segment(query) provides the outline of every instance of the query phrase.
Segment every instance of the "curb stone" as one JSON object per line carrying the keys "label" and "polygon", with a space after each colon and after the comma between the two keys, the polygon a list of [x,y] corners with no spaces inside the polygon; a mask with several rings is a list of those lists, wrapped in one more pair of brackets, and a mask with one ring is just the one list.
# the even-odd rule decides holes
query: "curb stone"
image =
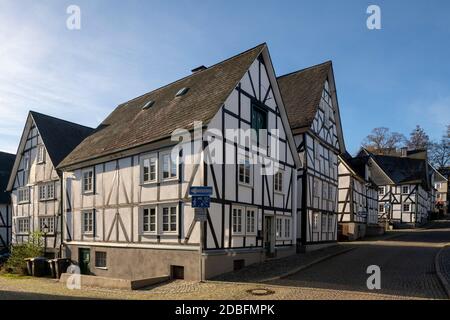
{"label": "curb stone", "polygon": [[441,248],[438,252],[435,257],[435,269],[439,279],[447,295],[448,299],[450,299],[450,285],[441,268],[440,262],[440,258],[443,251],[450,248],[449,244]]}
{"label": "curb stone", "polygon": [[333,253],[317,259],[307,264],[293,269],[289,271],[278,276],[273,277],[261,280],[260,283],[264,283],[276,280],[282,279],[306,269],[311,267],[314,265],[342,254],[346,253],[355,249],[356,249],[356,247],[352,247],[350,248],[344,249],[338,252]]}

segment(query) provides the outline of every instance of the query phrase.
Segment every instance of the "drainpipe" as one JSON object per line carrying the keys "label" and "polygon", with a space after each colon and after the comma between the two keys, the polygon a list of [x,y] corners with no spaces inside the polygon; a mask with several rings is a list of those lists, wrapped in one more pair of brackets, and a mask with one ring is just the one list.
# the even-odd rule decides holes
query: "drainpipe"
{"label": "drainpipe", "polygon": [[60,170],[58,170],[58,174],[60,178],[60,240],[59,257],[62,258],[63,244],[63,238],[64,232],[63,234],[64,227],[63,229],[64,223],[63,224],[64,215],[64,211],[63,213],[64,207],[64,199],[63,195],[64,195],[63,189],[64,191],[63,182],[63,172]]}

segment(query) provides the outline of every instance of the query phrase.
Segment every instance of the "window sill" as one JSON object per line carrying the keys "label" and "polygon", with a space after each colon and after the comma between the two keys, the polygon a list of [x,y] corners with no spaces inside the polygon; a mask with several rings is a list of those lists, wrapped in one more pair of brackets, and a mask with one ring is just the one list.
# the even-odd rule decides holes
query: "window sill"
{"label": "window sill", "polygon": [[83,190],[82,195],[94,195],[94,192],[92,191],[84,191]]}
{"label": "window sill", "polygon": [[282,191],[274,190],[274,192],[275,194],[284,195],[284,192]]}
{"label": "window sill", "polygon": [[158,183],[158,181],[156,180],[153,181],[143,182],[140,183],[140,186],[150,186],[157,185]]}
{"label": "window sill", "polygon": [[18,205],[30,204],[30,202],[28,201],[26,202],[18,202]]}
{"label": "window sill", "polygon": [[167,182],[172,182],[177,181],[180,179],[177,177],[173,177],[171,178],[167,178],[163,179],[162,178],[160,182],[162,183]]}
{"label": "window sill", "polygon": [[141,232],[140,235],[143,236],[151,236],[155,237],[158,236],[158,233],[154,232]]}
{"label": "window sill", "polygon": [[103,270],[108,270],[108,268],[106,267],[99,267],[95,266],[96,269]]}
{"label": "window sill", "polygon": [[253,188],[253,185],[252,184],[248,184],[243,182],[238,182],[238,185],[244,187],[249,188]]}
{"label": "window sill", "polygon": [[[161,236],[178,236],[178,231],[164,231],[159,234]],[[156,233],[155,235],[157,235]]]}

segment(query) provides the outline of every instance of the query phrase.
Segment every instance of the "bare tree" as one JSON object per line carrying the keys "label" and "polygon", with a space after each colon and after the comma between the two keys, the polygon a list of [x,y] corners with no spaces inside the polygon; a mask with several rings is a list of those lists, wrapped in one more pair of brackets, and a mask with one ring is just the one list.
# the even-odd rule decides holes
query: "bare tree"
{"label": "bare tree", "polygon": [[450,165],[450,125],[447,125],[447,131],[442,138],[440,142],[434,143],[430,146],[429,157],[431,162],[435,167],[439,169],[444,168]]}
{"label": "bare tree", "polygon": [[431,143],[429,137],[426,133],[424,129],[419,126],[421,125],[417,125],[415,129],[410,133],[410,137],[408,141],[407,140],[407,145],[408,149],[412,150],[421,149],[428,149],[431,145]]}
{"label": "bare tree", "polygon": [[371,151],[378,151],[380,152],[384,150],[390,150],[398,148],[403,146],[406,140],[405,135],[395,132],[390,132],[389,128],[383,127],[379,127],[373,129],[371,133],[364,140],[362,144],[365,148]]}

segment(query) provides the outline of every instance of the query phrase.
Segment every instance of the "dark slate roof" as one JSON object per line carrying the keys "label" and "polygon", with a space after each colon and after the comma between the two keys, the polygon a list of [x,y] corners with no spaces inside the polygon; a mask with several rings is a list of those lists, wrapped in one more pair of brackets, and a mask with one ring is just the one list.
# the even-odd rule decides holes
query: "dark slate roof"
{"label": "dark slate roof", "polygon": [[[192,129],[194,121],[201,121],[205,124],[209,122],[214,116],[250,67],[253,62],[262,52],[266,45],[265,43],[215,65],[148,93],[120,105],[103,121],[93,134],[86,139],[68,155],[60,165],[60,167],[65,167],[96,158],[133,148],[169,137],[176,128]],[[190,90],[183,96],[175,98],[176,93],[181,89],[186,87]],[[141,110],[148,101],[154,101],[153,105],[147,110]]]}
{"label": "dark slate roof", "polygon": [[310,128],[318,109],[322,92],[330,69],[332,65],[331,60],[327,62],[314,66],[289,74],[277,78],[280,89],[291,127],[293,130],[303,128]]}
{"label": "dark slate roof", "polygon": [[38,129],[47,151],[54,167],[57,167],[64,158],[81,142],[94,131],[94,129],[74,123],[63,120],[39,113],[33,111],[29,111],[32,117],[36,126]]}
{"label": "dark slate roof", "polygon": [[426,186],[428,182],[427,171],[427,163],[425,160],[408,158],[409,157],[401,157],[381,155],[373,155],[374,159],[377,163],[383,170],[396,184],[417,183],[421,183]]}
{"label": "dark slate roof", "polygon": [[10,200],[9,193],[5,191],[7,187],[8,180],[14,163],[15,158],[15,154],[3,153],[5,152],[0,152],[0,202],[1,204],[10,203]]}

